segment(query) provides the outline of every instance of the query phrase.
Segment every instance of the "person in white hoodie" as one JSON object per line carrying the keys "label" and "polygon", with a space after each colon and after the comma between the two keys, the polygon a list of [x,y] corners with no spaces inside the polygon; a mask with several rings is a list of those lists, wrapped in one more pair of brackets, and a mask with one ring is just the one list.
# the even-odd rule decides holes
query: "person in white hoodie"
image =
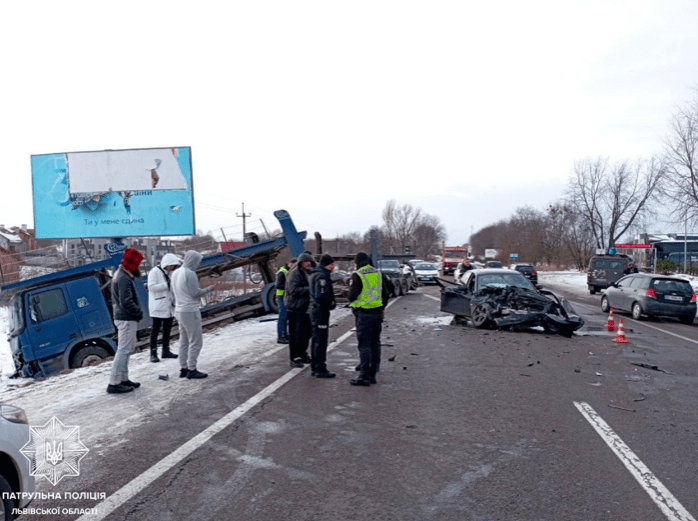
{"label": "person in white hoodie", "polygon": [[161,328],[163,333],[162,340],[162,359],[179,357],[170,351],[170,335],[174,317],[174,299],[171,287],[170,275],[181,263],[180,258],[170,252],[163,256],[159,266],[152,269],[148,275],[149,313],[152,319],[152,326],[150,340],[150,362],[160,362],[157,353],[157,339]]}
{"label": "person in white hoodie", "polygon": [[197,379],[209,376],[197,370],[197,360],[203,345],[202,328],[202,320],[200,311],[201,297],[209,293],[214,288],[211,286],[201,289],[196,271],[201,262],[203,255],[197,251],[189,250],[185,254],[181,267],[173,272],[171,284],[175,299],[175,316],[178,322],[180,339],[179,347],[180,373],[180,378]]}

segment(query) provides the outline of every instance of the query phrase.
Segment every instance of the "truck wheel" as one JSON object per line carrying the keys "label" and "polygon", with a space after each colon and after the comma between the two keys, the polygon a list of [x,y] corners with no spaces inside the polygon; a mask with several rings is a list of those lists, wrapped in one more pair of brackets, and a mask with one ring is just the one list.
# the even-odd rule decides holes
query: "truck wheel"
{"label": "truck wheel", "polygon": [[[278,313],[279,309],[278,310],[278,305],[276,301],[276,291],[275,287],[268,291],[266,296],[267,304],[269,308],[272,313]],[[279,297],[283,299],[283,296]]]}
{"label": "truck wheel", "polygon": [[594,295],[596,292],[597,291],[596,287],[592,286],[590,286],[589,289],[591,295]]}
{"label": "truck wheel", "polygon": [[98,364],[110,356],[106,349],[95,345],[90,345],[82,348],[74,355],[72,366],[74,368],[86,367]]}

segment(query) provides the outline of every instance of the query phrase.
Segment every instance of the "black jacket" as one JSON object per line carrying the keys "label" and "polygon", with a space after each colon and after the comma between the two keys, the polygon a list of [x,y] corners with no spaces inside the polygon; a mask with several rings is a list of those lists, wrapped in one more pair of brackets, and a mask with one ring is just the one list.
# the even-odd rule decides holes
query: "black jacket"
{"label": "black jacket", "polygon": [[114,320],[133,321],[140,321],[143,317],[143,312],[139,304],[135,282],[133,276],[120,266],[114,275],[111,285],[111,291],[114,315]]}
{"label": "black jacket", "polygon": [[302,263],[308,260],[312,261],[313,266],[315,263],[311,255],[304,253],[299,256],[297,265],[289,273],[286,282],[286,287],[284,297],[284,301],[287,311],[293,312],[306,313],[309,307],[310,301],[309,281],[308,274],[302,269]]}
{"label": "black jacket", "polygon": [[313,305],[324,310],[331,310],[336,308],[336,304],[333,286],[331,278],[331,273],[325,266],[319,266],[312,271],[310,282],[310,298]]}

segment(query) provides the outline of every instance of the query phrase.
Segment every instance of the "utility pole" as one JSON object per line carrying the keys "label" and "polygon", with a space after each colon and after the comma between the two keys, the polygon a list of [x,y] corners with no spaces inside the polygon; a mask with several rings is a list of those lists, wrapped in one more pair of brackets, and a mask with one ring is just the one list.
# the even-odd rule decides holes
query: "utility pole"
{"label": "utility pole", "polygon": [[[245,214],[244,207],[244,201],[242,204],[242,215],[236,214],[237,217],[241,217],[243,221],[243,244],[245,244],[247,240],[246,233],[246,218],[251,217],[251,213],[249,214]],[[247,276],[244,276],[245,269],[243,272],[243,279],[244,293],[247,293],[247,280],[250,276],[251,272],[251,268],[250,265],[246,265]]]}
{"label": "utility pole", "polygon": [[251,213],[249,214],[245,214],[244,207],[244,201],[242,204],[242,215],[238,214],[236,214],[237,217],[241,217],[243,221],[243,242],[246,242],[246,219],[247,217],[251,217]]}

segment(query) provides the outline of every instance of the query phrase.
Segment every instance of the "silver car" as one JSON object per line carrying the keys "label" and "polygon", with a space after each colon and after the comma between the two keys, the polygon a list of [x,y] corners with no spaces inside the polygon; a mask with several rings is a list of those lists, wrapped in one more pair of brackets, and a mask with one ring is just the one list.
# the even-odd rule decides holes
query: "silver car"
{"label": "silver car", "polygon": [[23,409],[2,403],[0,403],[0,499],[0,521],[8,521],[14,518],[12,514],[14,508],[24,508],[31,502],[23,493],[31,493],[35,491],[35,478],[31,474],[31,463],[20,451],[30,439],[30,429],[26,415]]}
{"label": "silver car", "polygon": [[631,312],[634,319],[639,320],[645,315],[650,317],[655,316],[677,317],[683,324],[692,324],[696,315],[696,296],[689,282],[681,278],[651,274],[642,274],[638,273],[626,276],[611,284],[605,291],[601,301],[601,309],[605,314],[611,309]]}

